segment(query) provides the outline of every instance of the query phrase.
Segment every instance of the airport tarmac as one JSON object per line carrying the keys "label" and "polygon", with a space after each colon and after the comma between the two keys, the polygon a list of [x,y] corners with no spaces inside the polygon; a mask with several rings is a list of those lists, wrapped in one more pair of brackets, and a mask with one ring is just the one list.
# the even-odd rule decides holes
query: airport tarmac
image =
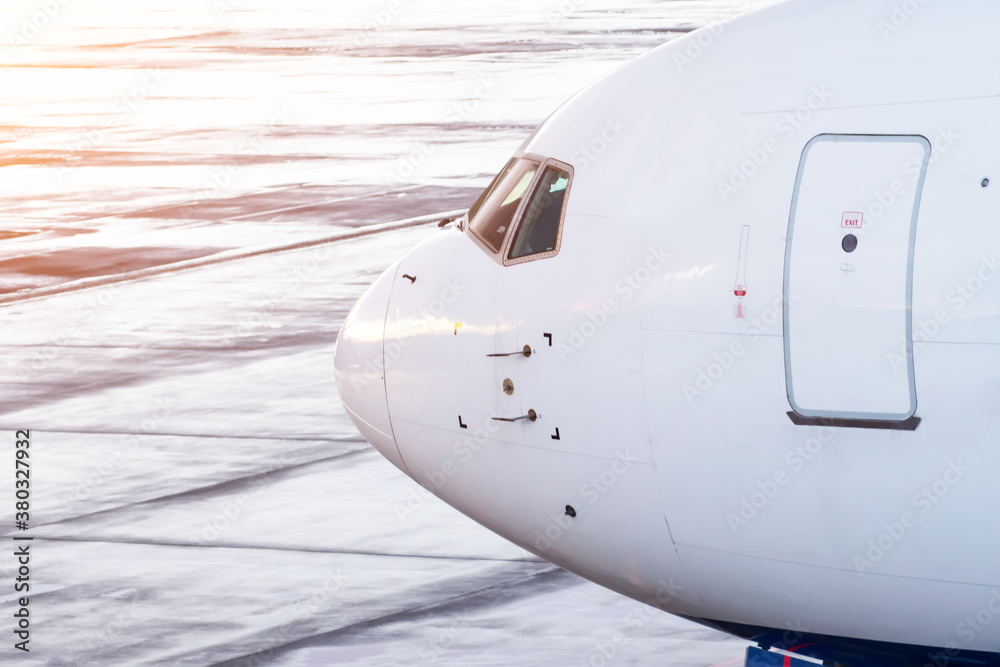
{"label": "airport tarmac", "polygon": [[[616,656],[609,664],[720,665],[739,655],[743,643],[646,608],[546,563],[499,538],[430,496],[363,442],[337,401],[331,363],[337,331],[352,303],[381,270],[416,241],[439,230],[426,225],[323,246],[242,260],[6,305],[4,357],[30,365],[26,390],[2,419],[7,428],[31,427],[35,495],[32,527],[33,615],[31,663],[56,665],[167,664],[387,665],[392,664],[505,665],[601,664],[601,649]],[[61,346],[44,346],[53,312],[82,314],[76,330]],[[0,578],[12,579],[15,562],[7,549]],[[302,277],[275,293],[275,277],[291,274]]]}
{"label": "airport tarmac", "polygon": [[[340,406],[333,375],[335,335],[352,304],[383,269],[422,238],[438,232],[435,220],[465,206],[537,123],[582,85],[642,51],[749,4],[721,1],[536,3],[492,0],[460,17],[438,0],[379,25],[380,3],[357,2],[335,19],[312,2],[157,3],[156,11],[104,1],[64,8],[31,42],[4,54],[0,85],[13,92],[0,103],[5,218],[0,230],[0,369],[4,401],[0,432],[8,433],[13,460],[15,429],[31,429],[31,529],[14,532],[14,460],[0,476],[0,522],[18,536],[31,536],[31,652],[13,650],[15,592],[0,596],[0,663],[36,665],[643,665],[702,667],[740,664],[746,643],[650,609],[567,573],[502,540],[423,491],[364,442]],[[12,546],[0,554],[0,582],[10,592],[18,567]],[[10,29],[15,35],[35,3],[20,5]],[[452,118],[454,99],[469,102],[465,118]],[[485,80],[495,91],[477,96]]]}

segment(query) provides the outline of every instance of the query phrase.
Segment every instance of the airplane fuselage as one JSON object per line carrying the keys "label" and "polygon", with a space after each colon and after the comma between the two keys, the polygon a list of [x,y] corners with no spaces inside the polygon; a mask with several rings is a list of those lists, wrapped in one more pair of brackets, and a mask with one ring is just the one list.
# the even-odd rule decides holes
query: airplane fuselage
{"label": "airplane fuselage", "polygon": [[624,595],[747,636],[776,631],[951,651],[1000,651],[1000,569],[997,565],[1000,441],[1000,83],[999,6],[983,2],[919,3],[901,19],[893,2],[794,0],[675,40],[595,84],[562,106],[516,154],[514,164],[564,202],[558,233],[544,249],[517,257],[517,226],[534,205],[529,200],[496,239],[476,231],[476,215],[436,233],[382,275],[345,324],[336,356],[339,390],[363,434],[394,464],[449,504],[521,547]]}

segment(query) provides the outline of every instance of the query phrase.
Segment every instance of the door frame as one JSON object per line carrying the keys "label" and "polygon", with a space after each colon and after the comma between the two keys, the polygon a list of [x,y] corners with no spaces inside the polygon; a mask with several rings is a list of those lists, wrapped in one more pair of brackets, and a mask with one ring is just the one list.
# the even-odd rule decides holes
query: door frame
{"label": "door frame", "polygon": [[[792,411],[787,414],[796,425],[826,425],[851,427],[914,430],[920,421],[916,416],[917,402],[913,356],[913,329],[912,314],[914,257],[917,226],[925,181],[932,151],[931,143],[925,136],[914,134],[904,135],[848,134],[823,133],[812,138],[804,147],[798,165],[785,241],[785,252],[783,272],[783,341],[787,398]],[[917,180],[908,241],[905,309],[906,331],[906,357],[911,409],[906,414],[862,413],[803,409],[795,402],[790,349],[790,275],[794,228],[803,176],[811,148],[822,142],[866,142],[889,143],[902,142],[923,144],[924,155],[919,176]]]}

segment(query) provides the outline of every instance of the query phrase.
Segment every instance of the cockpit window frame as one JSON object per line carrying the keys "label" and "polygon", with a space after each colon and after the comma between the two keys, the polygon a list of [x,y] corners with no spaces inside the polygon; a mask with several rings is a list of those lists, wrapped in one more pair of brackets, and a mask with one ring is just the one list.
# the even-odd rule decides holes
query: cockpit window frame
{"label": "cockpit window frame", "polygon": [[[533,153],[526,153],[512,156],[517,160],[525,159],[537,162],[539,165],[533,178],[512,219],[512,223],[506,233],[504,241],[499,250],[494,250],[480,238],[471,228],[471,220],[466,213],[464,228],[468,237],[495,261],[505,267],[554,257],[560,252],[569,200],[576,173],[571,165],[556,159]],[[553,250],[511,259],[509,256],[512,244],[523,222],[526,208],[532,199],[545,171],[550,166],[569,174],[569,181],[566,186],[563,205],[560,216],[556,242]],[[509,161],[503,169],[508,169]]]}
{"label": "cockpit window frame", "polygon": [[488,186],[476,201],[470,208],[466,214],[470,222],[475,216],[486,202],[504,176],[514,165],[520,158],[512,157],[496,175]]}
{"label": "cockpit window frame", "polygon": [[[541,161],[539,169],[530,187],[529,192],[515,218],[516,222],[507,235],[501,255],[503,266],[511,266],[554,257],[560,252],[564,229],[566,214],[569,204],[574,177],[573,166],[553,158],[546,158]],[[555,244],[553,250],[531,254],[515,258],[510,257],[512,246],[524,222],[525,210],[534,197],[543,177],[545,172],[550,166],[569,175],[569,179],[564,192]]]}
{"label": "cockpit window frame", "polygon": [[[533,194],[539,171],[543,169],[544,157],[527,155],[515,156],[505,166],[501,175],[515,168],[518,163],[525,161],[536,163],[535,172],[526,186],[515,210],[510,219],[510,223],[505,231],[500,248],[495,248],[482,237],[475,228],[476,219],[470,216],[468,227],[471,236],[487,253],[500,257],[505,251],[511,231],[517,226],[524,209],[527,199]],[[483,206],[492,195],[502,179],[496,178],[489,188],[490,192],[483,201]],[[482,209],[481,206],[477,211],[477,215]]]}

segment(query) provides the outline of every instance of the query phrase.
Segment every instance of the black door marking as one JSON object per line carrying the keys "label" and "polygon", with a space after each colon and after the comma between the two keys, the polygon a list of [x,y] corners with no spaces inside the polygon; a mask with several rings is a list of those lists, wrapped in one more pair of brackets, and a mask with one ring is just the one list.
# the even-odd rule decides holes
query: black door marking
{"label": "black door marking", "polygon": [[852,428],[906,431],[915,431],[921,423],[921,418],[913,416],[903,421],[899,421],[821,417],[805,417],[794,412],[790,411],[786,413],[792,423],[798,426],[824,426],[829,427]]}
{"label": "black door marking", "polygon": [[556,440],[561,440],[560,435],[559,428],[555,428],[555,435],[551,436],[551,439]]}

